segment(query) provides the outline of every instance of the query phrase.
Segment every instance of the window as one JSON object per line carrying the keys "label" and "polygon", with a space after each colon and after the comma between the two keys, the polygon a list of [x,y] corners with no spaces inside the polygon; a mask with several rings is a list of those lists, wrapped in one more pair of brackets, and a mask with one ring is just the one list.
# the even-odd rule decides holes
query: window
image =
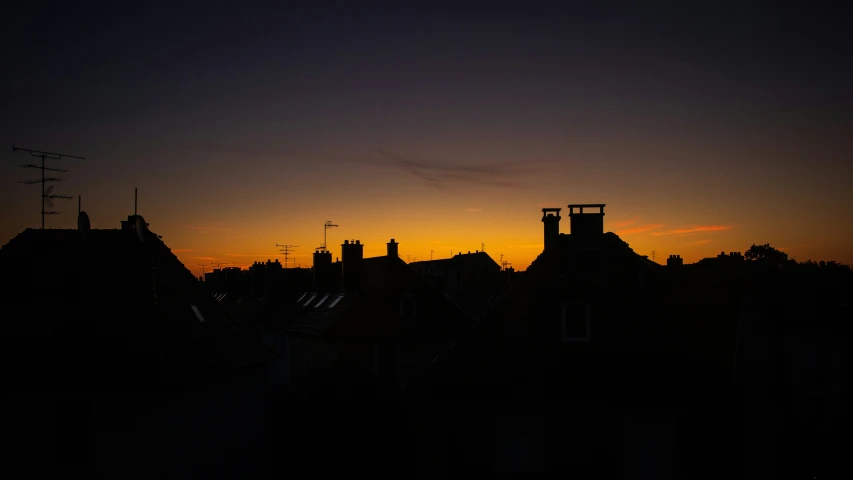
{"label": "window", "polygon": [[205,321],[201,313],[197,307],[196,305],[191,305],[191,308],[194,313],[200,322],[200,323],[204,323]]}
{"label": "window", "polygon": [[569,304],[561,303],[561,322],[562,340],[569,343],[588,342],[591,340],[591,306],[584,303],[574,302]]}
{"label": "window", "polygon": [[344,295],[339,295],[329,306],[328,308],[334,308],[344,297]]}
{"label": "window", "polygon": [[328,293],[327,295],[324,295],[317,303],[314,307],[315,308],[319,308],[329,297]]}
{"label": "window", "polygon": [[316,298],[317,294],[311,294],[310,298],[307,300],[303,306],[306,307]]}

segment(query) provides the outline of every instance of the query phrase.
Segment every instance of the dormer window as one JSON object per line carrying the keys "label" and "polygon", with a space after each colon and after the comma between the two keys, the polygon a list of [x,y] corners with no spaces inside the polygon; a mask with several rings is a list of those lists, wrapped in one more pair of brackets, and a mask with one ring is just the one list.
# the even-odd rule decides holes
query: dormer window
{"label": "dormer window", "polygon": [[311,294],[311,295],[307,301],[305,302],[303,306],[306,307],[317,297],[317,294],[315,293],[313,294]]}
{"label": "dormer window", "polygon": [[592,310],[589,304],[577,302],[567,303],[561,303],[561,325],[562,341],[569,343],[583,343],[591,341],[591,324]]}
{"label": "dormer window", "polygon": [[318,308],[330,297],[328,296],[330,295],[326,294],[318,301],[314,307],[314,308]]}
{"label": "dormer window", "polygon": [[335,307],[344,297],[344,295],[340,295],[327,307],[330,308],[330,309]]}

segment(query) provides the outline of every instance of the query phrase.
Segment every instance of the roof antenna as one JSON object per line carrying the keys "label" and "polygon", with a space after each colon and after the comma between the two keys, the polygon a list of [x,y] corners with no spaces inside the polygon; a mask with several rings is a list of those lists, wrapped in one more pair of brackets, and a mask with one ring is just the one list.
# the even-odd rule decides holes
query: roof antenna
{"label": "roof antenna", "polygon": [[81,211],[81,197],[78,193],[78,216]]}
{"label": "roof antenna", "polygon": [[137,193],[138,189],[139,188],[135,187],[134,200],[134,216],[138,215],[137,214]]}
{"label": "roof antenna", "polygon": [[45,203],[50,208],[54,208],[53,199],[71,199],[74,197],[58,194],[51,193],[55,185],[46,186],[50,182],[62,182],[61,178],[45,176],[45,171],[67,172],[69,170],[45,167],[45,159],[56,160],[65,158],[84,159],[86,158],[65,154],[39,151],[19,148],[12,145],[13,152],[20,151],[28,153],[32,156],[41,158],[41,165],[31,164],[19,165],[24,168],[33,168],[41,170],[41,178],[33,180],[24,181],[19,183],[32,184],[42,183],[41,202],[41,229],[44,230],[45,226],[45,215],[53,215],[61,213],[53,210],[45,210]]}

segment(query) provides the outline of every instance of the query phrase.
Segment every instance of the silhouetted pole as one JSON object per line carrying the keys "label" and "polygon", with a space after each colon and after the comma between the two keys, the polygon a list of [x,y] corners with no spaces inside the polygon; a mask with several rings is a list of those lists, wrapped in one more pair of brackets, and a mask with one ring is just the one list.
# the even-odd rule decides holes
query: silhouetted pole
{"label": "silhouetted pole", "polygon": [[327,242],[326,244],[327,238],[326,239],[327,234],[327,229],[330,228],[334,227],[338,227],[338,225],[334,225],[331,221],[326,221],[324,224],[324,237],[323,248],[327,250]]}
{"label": "silhouetted pole", "polygon": [[435,251],[431,250],[430,253],[430,259],[432,262],[433,258],[433,252]]}
{"label": "silhouetted pole", "polygon": [[138,189],[139,188],[135,187],[134,192],[134,216],[135,218],[137,214],[138,198]]}
{"label": "silhouetted pole", "polygon": [[484,250],[485,244],[483,243],[481,243],[481,251],[484,252],[485,252],[485,248]]}
{"label": "silhouetted pole", "polygon": [[652,259],[654,263],[655,259],[656,251],[652,250],[654,251],[651,251],[652,255]]}
{"label": "silhouetted pole", "polygon": [[199,264],[197,265],[202,267],[202,279],[206,278],[205,277],[205,270],[206,264]]}
{"label": "silhouetted pole", "polygon": [[55,198],[62,199],[71,199],[72,197],[64,195],[49,195],[46,186],[46,182],[60,182],[61,178],[51,177],[45,177],[45,170],[63,172],[68,172],[65,170],[45,167],[46,158],[55,159],[69,158],[82,159],[86,158],[72,155],[39,151],[19,148],[12,145],[13,152],[20,151],[28,152],[31,156],[41,157],[41,165],[20,165],[24,168],[40,168],[41,172],[41,179],[21,182],[27,184],[42,183],[41,206],[41,229],[45,229],[45,221],[44,216],[47,214],[58,214],[59,212],[50,211],[50,212],[45,211],[45,200],[52,208],[52,203],[50,200]]}

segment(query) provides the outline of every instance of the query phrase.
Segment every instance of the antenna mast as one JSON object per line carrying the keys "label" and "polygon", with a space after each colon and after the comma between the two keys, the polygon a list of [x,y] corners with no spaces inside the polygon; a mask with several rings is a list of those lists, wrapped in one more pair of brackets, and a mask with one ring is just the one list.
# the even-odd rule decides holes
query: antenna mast
{"label": "antenna mast", "polygon": [[327,229],[330,228],[334,227],[338,227],[338,225],[332,224],[332,222],[327,220],[324,224],[324,241],[322,247],[325,250],[327,250],[326,235]]}
{"label": "antenna mast", "polygon": [[202,267],[202,278],[204,281],[205,275],[205,268],[207,264],[199,264],[197,265]]}
{"label": "antenna mast", "polygon": [[71,196],[56,194],[52,194],[53,185],[46,187],[46,183],[51,182],[62,182],[61,178],[45,176],[45,171],[67,172],[67,170],[46,167],[45,164],[46,159],[56,160],[66,158],[84,159],[86,158],[72,155],[39,151],[19,148],[12,145],[13,152],[20,151],[27,152],[32,156],[41,158],[41,165],[28,164],[19,166],[26,168],[37,168],[41,170],[41,178],[37,179],[20,182],[26,184],[42,183],[41,206],[41,215],[42,219],[41,226],[42,231],[45,227],[45,221],[44,216],[58,214],[61,213],[53,210],[45,211],[45,203],[51,208],[54,208],[53,199],[71,199]]}
{"label": "antenna mast", "polygon": [[289,245],[276,244],[277,247],[281,247],[283,248],[279,251],[284,254],[285,258],[285,268],[288,268],[288,262],[289,256],[292,252],[293,254],[292,248],[297,248],[300,246],[291,245],[287,244]]}
{"label": "antenna mast", "polygon": [[485,244],[481,242],[481,251],[484,252],[485,252]]}
{"label": "antenna mast", "polygon": [[652,260],[655,261],[655,259],[656,251],[654,250],[651,251],[652,255]]}

